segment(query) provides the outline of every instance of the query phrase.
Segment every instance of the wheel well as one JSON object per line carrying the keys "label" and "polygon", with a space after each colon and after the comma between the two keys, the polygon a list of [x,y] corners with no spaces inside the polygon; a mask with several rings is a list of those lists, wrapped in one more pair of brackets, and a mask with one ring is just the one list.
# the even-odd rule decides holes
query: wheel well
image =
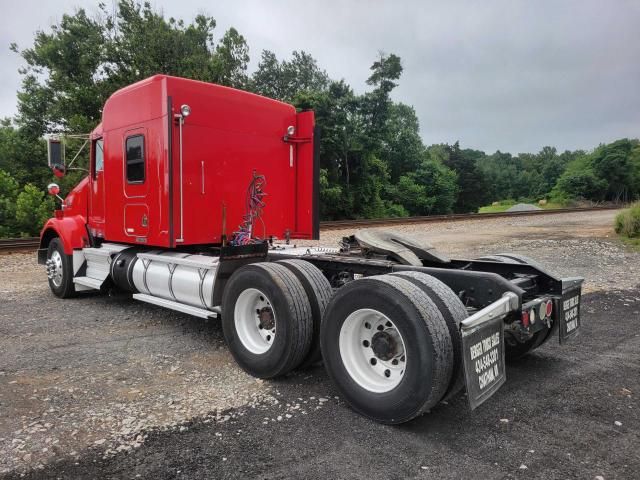
{"label": "wheel well", "polygon": [[58,237],[58,234],[53,229],[49,228],[42,234],[40,242],[40,247],[41,249],[48,248],[49,244],[54,238]]}

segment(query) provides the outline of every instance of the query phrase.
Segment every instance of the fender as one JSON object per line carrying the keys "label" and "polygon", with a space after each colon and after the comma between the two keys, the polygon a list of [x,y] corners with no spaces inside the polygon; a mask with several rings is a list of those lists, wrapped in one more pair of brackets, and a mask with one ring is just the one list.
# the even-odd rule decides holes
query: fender
{"label": "fender", "polygon": [[48,245],[52,238],[58,236],[61,240],[65,254],[72,255],[74,249],[81,249],[90,245],[88,233],[86,229],[86,219],[81,215],[73,215],[60,218],[50,218],[45,224],[41,232],[40,238],[40,249],[47,249]]}
{"label": "fender", "polygon": [[89,176],[82,179],[69,193],[63,203],[62,210],[56,210],[54,217],[47,220],[40,234],[40,246],[38,252],[38,263],[44,264],[46,262],[47,250],[50,241],[55,237],[60,237],[65,255],[73,255],[74,249],[81,249],[92,244],[86,227],[87,223],[88,212]]}

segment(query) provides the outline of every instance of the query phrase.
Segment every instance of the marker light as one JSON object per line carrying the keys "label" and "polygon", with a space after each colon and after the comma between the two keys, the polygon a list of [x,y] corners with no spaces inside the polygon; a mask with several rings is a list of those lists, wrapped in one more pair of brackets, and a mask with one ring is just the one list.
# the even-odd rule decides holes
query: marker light
{"label": "marker light", "polygon": [[536,321],[536,312],[534,308],[532,308],[529,313],[529,316],[531,324],[535,323]]}
{"label": "marker light", "polygon": [[181,113],[183,117],[187,117],[190,115],[191,111],[191,109],[189,105],[185,104],[183,104],[180,109]]}
{"label": "marker light", "polygon": [[529,312],[525,310],[523,310],[522,313],[522,325],[526,328],[528,328],[530,324],[529,317]]}
{"label": "marker light", "polygon": [[546,302],[541,302],[539,306],[538,312],[538,316],[540,319],[544,319],[547,315],[546,314]]}
{"label": "marker light", "polygon": [[546,306],[546,313],[547,317],[550,317],[552,313],[553,309],[553,304],[551,300],[548,300]]}
{"label": "marker light", "polygon": [[293,126],[289,126],[287,129],[287,135],[289,136],[293,136],[295,133],[295,127]]}

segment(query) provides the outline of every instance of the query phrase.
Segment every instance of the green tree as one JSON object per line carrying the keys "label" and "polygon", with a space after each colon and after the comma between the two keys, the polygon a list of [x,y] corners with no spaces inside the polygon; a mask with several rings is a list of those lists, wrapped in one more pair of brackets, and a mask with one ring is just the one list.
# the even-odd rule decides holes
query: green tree
{"label": "green tree", "polygon": [[488,201],[488,183],[482,171],[478,166],[478,160],[484,155],[483,152],[472,150],[461,150],[458,141],[453,145],[445,147],[448,155],[444,163],[457,174],[457,179],[459,192],[457,200],[454,206],[454,211],[461,213],[475,212]]}
{"label": "green tree", "polygon": [[398,182],[389,187],[389,195],[395,203],[401,205],[405,208],[409,215],[415,216],[420,215],[427,215],[433,208],[435,201],[434,197],[429,196],[426,186],[420,183],[417,178],[417,173],[410,172],[399,177]]}
{"label": "green tree", "polygon": [[16,201],[19,190],[19,186],[16,180],[11,175],[0,169],[0,237],[10,237],[16,234],[16,223],[15,219],[16,205]]}
{"label": "green tree", "polygon": [[606,198],[617,202],[622,201],[627,202],[639,193],[635,191],[636,169],[634,163],[634,157],[631,152],[638,146],[638,141],[632,141],[628,139],[621,139],[606,145],[602,145],[595,150],[591,156],[591,164],[595,175],[607,183],[606,194]]}
{"label": "green tree", "polygon": [[16,128],[9,119],[0,120],[0,168],[9,174],[21,185],[29,182],[39,185],[44,185],[51,177],[51,172],[46,165],[46,143],[40,138],[34,139],[27,135],[24,129]]}
{"label": "green tree", "polygon": [[227,31],[217,44],[214,40],[215,19],[199,14],[192,23],[186,24],[181,20],[168,19],[154,10],[149,3],[138,4],[130,0],[120,0],[115,15],[102,3],[100,18],[90,18],[82,8],[72,15],[64,14],[59,25],[54,25],[50,32],[38,31],[32,47],[20,51],[14,43],[12,49],[21,54],[26,63],[21,90],[18,95],[19,121],[33,139],[52,132],[88,133],[100,121],[101,109],[108,96],[118,89],[154,74],[163,73],[241,87],[247,83],[248,47],[244,38],[233,28]]}
{"label": "green tree", "polygon": [[604,199],[607,191],[607,182],[596,174],[591,163],[591,158],[588,154],[571,162],[565,171],[558,180],[552,192],[552,196],[570,199],[585,199],[599,201]]}
{"label": "green tree", "polygon": [[15,213],[16,223],[16,228],[21,236],[33,236],[38,235],[45,221],[50,218],[55,207],[53,200],[41,190],[31,184],[27,184],[17,196]]}
{"label": "green tree", "polygon": [[400,103],[395,103],[390,105],[386,132],[381,145],[381,157],[388,163],[391,182],[398,182],[400,177],[404,174],[414,172],[420,166],[425,150],[420,135],[418,118],[413,107]]}
{"label": "green tree", "polygon": [[433,201],[430,209],[422,214],[445,214],[453,212],[454,207],[458,197],[459,189],[457,182],[457,176],[455,172],[446,166],[435,156],[430,155],[426,155],[417,171],[416,179],[424,186],[427,194]]}
{"label": "green tree", "polygon": [[327,73],[319,68],[315,59],[309,54],[303,51],[293,51],[290,60],[279,61],[273,52],[264,50],[261,55],[261,60],[251,79],[250,88],[258,94],[283,101],[292,102],[296,97],[304,92],[321,92],[326,90],[330,81]]}
{"label": "green tree", "polygon": [[366,146],[376,151],[380,150],[383,140],[387,133],[390,110],[392,103],[390,96],[393,89],[398,85],[397,81],[400,77],[403,70],[400,57],[394,54],[386,54],[380,51],[378,59],[370,66],[371,74],[367,80],[367,84],[374,87],[372,91],[365,94],[360,101],[360,109],[365,120],[367,128],[363,137]]}

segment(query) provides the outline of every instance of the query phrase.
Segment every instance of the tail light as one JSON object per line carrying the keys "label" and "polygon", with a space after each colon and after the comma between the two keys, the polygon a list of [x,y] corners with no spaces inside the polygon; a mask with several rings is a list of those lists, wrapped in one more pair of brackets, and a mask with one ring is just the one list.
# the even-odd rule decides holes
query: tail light
{"label": "tail light", "polygon": [[530,324],[529,313],[527,310],[523,310],[522,313],[522,325],[527,328],[528,328]]}
{"label": "tail light", "polygon": [[551,316],[553,309],[553,304],[551,300],[548,300],[546,306],[546,316],[549,317]]}

